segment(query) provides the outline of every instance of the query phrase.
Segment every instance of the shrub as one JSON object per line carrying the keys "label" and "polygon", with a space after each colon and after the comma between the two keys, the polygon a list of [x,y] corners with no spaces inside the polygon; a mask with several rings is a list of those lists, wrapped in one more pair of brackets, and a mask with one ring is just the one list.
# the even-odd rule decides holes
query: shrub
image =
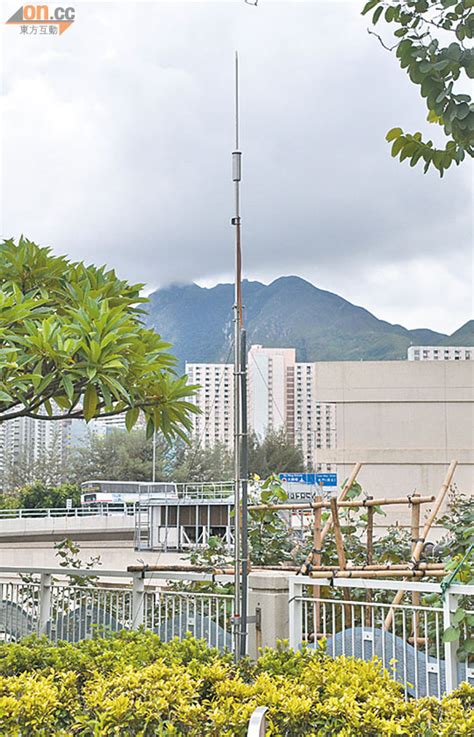
{"label": "shrub", "polygon": [[65,642],[55,646],[43,638],[30,638],[18,644],[0,644],[0,734],[10,737],[195,737],[245,737],[251,713],[259,705],[268,705],[268,737],[348,737],[398,735],[425,737],[467,737],[474,734],[474,689],[466,684],[441,700],[426,698],[404,702],[401,688],[377,661],[368,662],[342,657],[330,659],[323,650],[291,652],[283,642],[276,650],[265,649],[256,664],[246,660],[235,666],[229,653],[224,655],[191,638],[166,644],[150,632],[123,632],[109,637],[99,637],[73,645]]}

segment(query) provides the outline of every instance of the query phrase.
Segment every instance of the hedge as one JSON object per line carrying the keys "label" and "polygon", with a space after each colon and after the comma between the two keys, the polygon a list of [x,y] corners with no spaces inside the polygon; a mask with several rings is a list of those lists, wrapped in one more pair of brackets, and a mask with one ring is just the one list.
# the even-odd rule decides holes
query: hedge
{"label": "hedge", "polygon": [[291,652],[284,643],[275,650],[266,649],[255,664],[246,659],[236,666],[229,654],[224,655],[191,638],[166,644],[149,632],[123,632],[107,637],[99,637],[76,644],[61,643],[56,646],[41,638],[29,638],[17,644],[0,644],[0,734],[10,737],[174,737],[181,734],[190,737],[245,737],[250,715],[257,706],[268,705],[268,735],[274,737],[350,737],[394,735],[425,737],[468,737],[474,734],[474,688],[465,684],[444,699],[426,698],[405,702],[401,688],[377,661],[368,662],[342,657],[331,659],[323,650]]}

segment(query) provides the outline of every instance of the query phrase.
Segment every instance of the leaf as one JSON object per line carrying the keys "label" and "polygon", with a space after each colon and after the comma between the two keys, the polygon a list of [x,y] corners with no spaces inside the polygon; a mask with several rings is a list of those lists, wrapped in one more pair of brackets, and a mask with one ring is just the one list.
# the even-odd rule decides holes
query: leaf
{"label": "leaf", "polygon": [[460,636],[460,633],[458,629],[452,626],[450,626],[444,631],[443,636],[443,642],[447,643],[452,642],[454,642],[458,640]]}
{"label": "leaf", "polygon": [[134,407],[129,409],[126,413],[125,420],[126,429],[130,432],[136,423],[138,419],[140,413],[140,409],[138,407]]}
{"label": "leaf", "polygon": [[381,6],[375,10],[372,20],[374,26],[375,25],[376,25],[383,11],[383,7]]}
{"label": "leaf", "polygon": [[459,624],[464,620],[466,613],[466,612],[463,608],[459,607],[454,614],[452,618],[454,625],[458,625]]}
{"label": "leaf", "polygon": [[405,141],[404,137],[399,137],[394,141],[392,146],[391,153],[392,157],[396,157],[401,150],[404,146],[405,145]]}
{"label": "leaf", "polygon": [[390,142],[391,141],[397,138],[401,135],[403,134],[403,130],[399,127],[395,127],[388,131],[386,135],[386,141]]}
{"label": "leaf", "polygon": [[98,401],[97,393],[95,388],[93,384],[89,384],[84,395],[83,408],[84,416],[86,421],[90,421],[95,415],[97,407]]}
{"label": "leaf", "polygon": [[62,383],[67,396],[71,403],[73,401],[74,391],[74,387],[72,381],[68,375],[67,374],[63,374],[62,379]]}
{"label": "leaf", "polygon": [[474,652],[474,638],[471,637],[471,638],[467,640],[464,642],[462,647],[464,652],[469,654],[473,654]]}
{"label": "leaf", "polygon": [[364,7],[361,14],[364,15],[366,14],[380,2],[382,1],[380,0],[369,0]]}

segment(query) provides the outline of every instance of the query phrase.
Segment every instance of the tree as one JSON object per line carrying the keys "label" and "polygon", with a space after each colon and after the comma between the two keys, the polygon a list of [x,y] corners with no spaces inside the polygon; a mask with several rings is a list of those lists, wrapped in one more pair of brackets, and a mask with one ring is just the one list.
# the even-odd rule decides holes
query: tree
{"label": "tree", "polygon": [[[153,441],[146,438],[145,430],[134,430],[129,433],[116,429],[102,437],[89,434],[82,443],[71,450],[69,479],[79,483],[93,479],[112,479],[120,481],[151,481],[153,474]],[[167,476],[167,454],[171,452],[168,445],[163,436],[158,436],[156,440],[156,454],[155,465],[157,482],[164,480]]]}
{"label": "tree", "polygon": [[305,471],[305,464],[303,454],[301,450],[293,445],[284,431],[270,431],[261,442],[256,434],[249,435],[249,471],[251,475],[257,475],[262,478],[267,478],[274,474],[286,472],[298,472]]}
{"label": "tree", "polygon": [[431,140],[424,141],[420,132],[406,133],[399,127],[392,128],[385,138],[392,143],[392,156],[409,160],[412,167],[423,160],[425,174],[432,164],[441,175],[454,163],[459,166],[467,154],[474,157],[474,106],[471,101],[471,96],[459,90],[457,83],[463,73],[469,79],[474,79],[474,50],[465,47],[465,40],[474,37],[474,0],[369,0],[363,10],[363,15],[373,10],[372,21],[374,27],[382,17],[386,23],[394,25],[394,45],[387,47],[382,38],[378,37],[384,47],[395,52],[402,69],[406,69],[411,81],[419,86],[421,96],[425,98],[428,111],[427,121],[441,125],[448,140],[443,148],[436,148]]}
{"label": "tree", "polygon": [[152,330],[144,327],[141,305],[148,300],[140,296],[141,284],[132,285],[117,278],[114,271],[68,261],[65,257],[52,255],[50,250],[21,237],[18,244],[9,239],[0,244],[0,422],[22,416],[56,421],[65,417],[91,419],[98,416],[110,416],[125,412],[127,428],[132,429],[142,412],[145,416],[148,436],[158,429],[167,437],[184,436],[191,427],[190,415],[197,409],[189,400],[195,389],[186,383],[186,377],[178,377],[173,369],[177,361],[168,351],[169,346]]}
{"label": "tree", "polygon": [[16,508],[33,509],[44,508],[65,507],[68,499],[72,499],[72,506],[76,507],[80,505],[80,492],[79,487],[75,484],[65,483],[58,485],[48,484],[37,481],[15,490],[10,496],[0,495],[0,501],[3,508]]}
{"label": "tree", "polygon": [[175,460],[174,475],[174,480],[181,482],[192,481],[200,482],[209,481],[231,481],[234,475],[232,455],[223,443],[217,443],[210,447],[202,447],[196,439],[189,447],[181,445],[179,449]]}

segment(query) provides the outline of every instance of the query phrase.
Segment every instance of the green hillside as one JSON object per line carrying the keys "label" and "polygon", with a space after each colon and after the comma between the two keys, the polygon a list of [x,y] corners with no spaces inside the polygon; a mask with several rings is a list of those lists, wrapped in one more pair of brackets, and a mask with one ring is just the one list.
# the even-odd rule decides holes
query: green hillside
{"label": "green hillside", "polygon": [[[474,345],[474,321],[467,322],[451,336],[422,328],[412,330],[380,320],[364,308],[354,305],[336,294],[319,289],[300,277],[280,277],[269,285],[245,281],[243,287],[245,309],[244,317],[248,335],[248,344],[259,343],[269,347],[296,347],[298,361],[339,360],[389,360],[405,359],[409,345]],[[232,328],[233,284],[220,284],[210,289],[191,284],[183,284],[159,289],[150,296],[149,321],[160,333],[173,343],[173,350],[183,367],[185,361],[194,362],[228,361],[230,356]]]}

